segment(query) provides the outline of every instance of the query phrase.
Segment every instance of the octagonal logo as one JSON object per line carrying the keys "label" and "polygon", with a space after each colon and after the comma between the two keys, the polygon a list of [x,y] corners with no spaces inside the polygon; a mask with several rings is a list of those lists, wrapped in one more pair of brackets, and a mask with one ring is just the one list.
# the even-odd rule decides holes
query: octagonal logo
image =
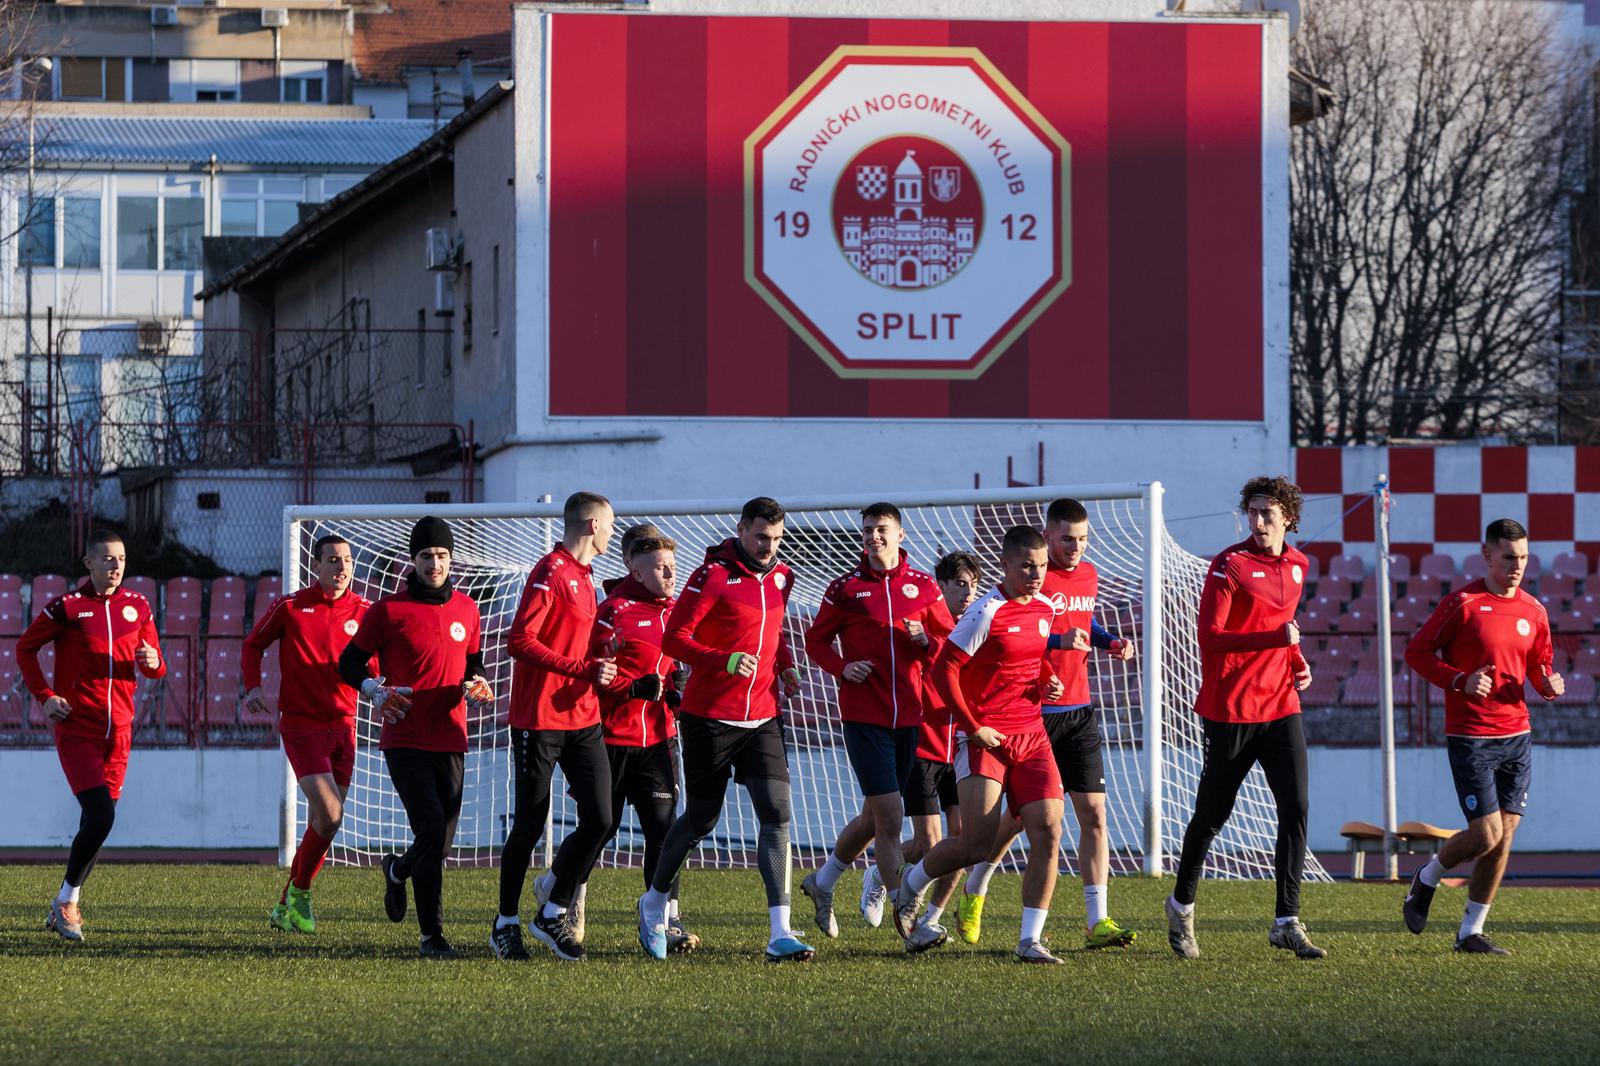
{"label": "octagonal logo", "polygon": [[975,378],[982,374],[1066,288],[1070,280],[1070,147],[1051,125],[978,50],[969,48],[840,47],[745,140],[745,265],[748,284],[843,378]]}

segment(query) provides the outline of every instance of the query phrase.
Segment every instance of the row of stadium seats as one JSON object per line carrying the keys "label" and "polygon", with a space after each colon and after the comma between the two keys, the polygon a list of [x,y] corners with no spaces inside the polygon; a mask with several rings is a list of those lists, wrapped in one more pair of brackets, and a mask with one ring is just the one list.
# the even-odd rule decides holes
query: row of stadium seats
{"label": "row of stadium seats", "polygon": [[[1414,568],[1410,555],[1397,553],[1390,556],[1391,579],[1403,582],[1414,577],[1431,578],[1447,584],[1474,580],[1486,574],[1487,564],[1480,554],[1472,554],[1463,559],[1459,566],[1452,556],[1441,553],[1424,554]],[[1347,553],[1334,556],[1327,564],[1326,577],[1361,584],[1369,575],[1369,558]],[[1587,554],[1582,552],[1564,552],[1552,557],[1549,569],[1549,575],[1583,581],[1595,573]],[[1525,579],[1536,580],[1544,576],[1545,569],[1539,555],[1530,553]],[[1315,583],[1322,575],[1322,566],[1318,557],[1308,551],[1310,566],[1307,580]]]}
{"label": "row of stadium seats", "polygon": [[[227,636],[244,636],[253,617],[247,606],[250,590],[245,578],[230,576],[213,579],[208,586],[199,579],[190,577],[172,578],[160,586],[150,577],[129,577],[123,587],[144,596],[152,604],[161,633]],[[17,575],[0,574],[0,637],[17,637],[35,615],[52,599],[76,587],[77,582],[58,575],[39,575],[26,584]],[[264,576],[254,580],[253,613],[260,614],[281,592],[281,580],[276,576]]]}

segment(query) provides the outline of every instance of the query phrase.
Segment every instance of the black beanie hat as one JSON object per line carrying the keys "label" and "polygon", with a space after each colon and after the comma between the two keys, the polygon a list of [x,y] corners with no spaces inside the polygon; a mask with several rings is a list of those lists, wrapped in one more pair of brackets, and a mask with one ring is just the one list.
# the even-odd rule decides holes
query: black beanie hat
{"label": "black beanie hat", "polygon": [[455,549],[453,537],[448,523],[442,519],[432,516],[423,516],[414,526],[410,535],[409,548],[409,555],[413,558],[422,551],[432,548],[444,548],[453,554]]}

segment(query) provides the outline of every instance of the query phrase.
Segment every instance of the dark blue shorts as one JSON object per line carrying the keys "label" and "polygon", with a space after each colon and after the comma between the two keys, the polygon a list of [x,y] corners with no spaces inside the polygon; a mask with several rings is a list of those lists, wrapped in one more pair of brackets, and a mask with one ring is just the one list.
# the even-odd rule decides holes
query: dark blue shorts
{"label": "dark blue shorts", "polygon": [[1449,761],[1460,805],[1468,822],[1499,810],[1520,816],[1526,814],[1531,776],[1531,733],[1511,737],[1483,738],[1453,736],[1447,737]]}
{"label": "dark blue shorts", "polygon": [[843,732],[847,754],[864,796],[870,796],[901,792],[909,779],[917,745],[918,730],[915,726],[898,729],[852,722],[843,722]]}

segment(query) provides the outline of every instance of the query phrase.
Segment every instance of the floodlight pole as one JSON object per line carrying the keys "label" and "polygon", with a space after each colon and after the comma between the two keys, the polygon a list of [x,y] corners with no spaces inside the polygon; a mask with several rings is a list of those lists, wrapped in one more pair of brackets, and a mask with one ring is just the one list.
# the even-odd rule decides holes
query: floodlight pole
{"label": "floodlight pole", "polygon": [[1388,880],[1398,880],[1396,781],[1390,567],[1388,513],[1389,495],[1387,474],[1379,473],[1373,487],[1374,535],[1376,562],[1374,572],[1376,585],[1379,697],[1382,733],[1383,783],[1384,876]]}

